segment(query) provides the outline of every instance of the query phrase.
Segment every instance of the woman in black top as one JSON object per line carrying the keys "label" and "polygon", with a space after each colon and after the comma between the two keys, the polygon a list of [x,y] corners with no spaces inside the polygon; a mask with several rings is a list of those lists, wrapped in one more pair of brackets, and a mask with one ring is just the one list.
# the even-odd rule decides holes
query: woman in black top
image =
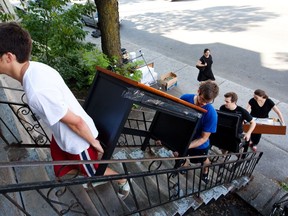
{"label": "woman in black top", "polygon": [[[284,120],[283,116],[281,112],[272,100],[266,95],[265,91],[264,91],[260,89],[256,89],[254,93],[254,97],[249,100],[248,104],[247,109],[253,117],[260,118],[268,118],[269,116],[269,112],[273,109],[278,116],[281,123],[284,125]],[[261,134],[252,134],[251,137],[250,145],[254,151],[258,150],[257,149],[256,145],[258,144],[261,138]]]}
{"label": "woman in black top", "polygon": [[204,48],[204,53],[202,57],[198,60],[196,66],[199,70],[198,76],[197,79],[200,82],[208,80],[215,80],[215,78],[212,71],[212,66],[213,62],[212,57],[210,53],[210,50],[206,48],[205,50]]}

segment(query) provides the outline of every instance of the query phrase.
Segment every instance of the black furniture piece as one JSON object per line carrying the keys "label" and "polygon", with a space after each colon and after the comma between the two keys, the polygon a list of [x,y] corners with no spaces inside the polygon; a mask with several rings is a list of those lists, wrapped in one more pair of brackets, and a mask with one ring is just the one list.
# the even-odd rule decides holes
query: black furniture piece
{"label": "black furniture piece", "polygon": [[216,133],[211,134],[210,137],[210,144],[215,146],[221,149],[226,150],[230,152],[238,153],[241,147],[242,147],[241,138],[241,134],[238,133],[239,129],[237,128],[242,127],[241,117],[239,114],[233,113],[229,113],[217,110],[218,118],[217,130]]}
{"label": "black furniture piece", "polygon": [[179,156],[186,156],[187,152],[188,146],[194,138],[195,133],[197,125],[198,125],[198,121],[193,121],[166,113],[159,111],[155,114],[155,116],[149,129],[151,139],[152,138],[155,140],[160,140],[162,144],[172,151],[177,151],[179,154]]}
{"label": "black furniture piece", "polygon": [[[205,110],[166,93],[151,87],[116,74],[108,70],[97,67],[97,72],[88,96],[83,106],[86,111],[92,118],[99,132],[99,139],[105,144],[104,148],[105,152],[102,159],[110,159],[112,155],[121,133],[135,135],[141,135],[145,137],[145,141],[141,145],[144,150],[150,138],[162,140],[164,145],[169,149],[179,151],[180,154],[184,156],[187,150],[188,145],[193,138],[194,131],[200,118]],[[134,104],[137,104],[141,106],[149,108],[156,111],[149,130],[145,131],[141,131],[136,129],[124,128],[125,123]],[[107,165],[100,165],[97,171],[97,175],[103,175]]]}

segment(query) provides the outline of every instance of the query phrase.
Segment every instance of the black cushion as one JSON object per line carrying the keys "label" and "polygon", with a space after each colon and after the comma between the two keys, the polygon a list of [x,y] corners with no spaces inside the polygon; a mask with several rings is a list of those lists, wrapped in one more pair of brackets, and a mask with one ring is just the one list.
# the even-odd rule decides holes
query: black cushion
{"label": "black cushion", "polygon": [[238,135],[238,127],[242,127],[241,116],[240,114],[233,113],[229,113],[217,110],[218,116],[218,120],[217,129],[216,133],[211,134],[210,137],[210,144],[215,146],[221,149],[227,150],[231,152],[239,152],[239,147],[241,143],[241,138],[239,133]]}

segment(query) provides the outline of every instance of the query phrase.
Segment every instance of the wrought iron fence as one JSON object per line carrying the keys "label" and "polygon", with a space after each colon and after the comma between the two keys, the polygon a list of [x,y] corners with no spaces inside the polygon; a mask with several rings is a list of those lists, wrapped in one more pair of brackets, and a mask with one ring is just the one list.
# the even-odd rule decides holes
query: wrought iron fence
{"label": "wrought iron fence", "polygon": [[[44,129],[43,125],[37,117],[32,111],[25,101],[25,95],[23,90],[4,87],[1,87],[2,95],[0,102],[1,109],[0,118],[1,137],[7,146],[13,146],[17,145],[23,147],[49,147],[50,139],[46,129]],[[12,102],[7,100],[6,95],[2,93],[5,91],[13,91],[13,97],[15,101]]]}
{"label": "wrought iron fence", "polygon": [[[163,148],[150,141],[148,151],[140,150],[149,130],[155,111],[147,110],[139,106],[137,110],[132,110],[123,130],[123,134],[119,138],[117,147],[114,153],[115,158],[107,161],[60,161],[56,162],[46,161],[24,161],[4,162],[0,163],[0,173],[2,177],[0,188],[0,212],[15,215],[17,211],[29,215],[116,215],[130,215],[138,212],[142,212],[186,197],[199,196],[203,192],[215,187],[229,183],[244,176],[249,178],[262,155],[262,152],[221,155],[210,155],[209,175],[210,179],[207,184],[201,180],[203,166],[199,164],[175,169],[175,161],[184,161],[190,157],[178,158],[173,157],[161,158],[157,153]],[[25,96],[19,89],[19,102],[10,102],[4,99],[0,101],[1,111],[0,119],[2,132],[0,136],[7,146],[26,147],[49,147],[50,142],[49,133],[25,103]],[[85,163],[94,163],[105,164],[117,171],[119,175],[86,177],[76,175],[59,179],[55,178],[53,171],[53,165],[61,165],[82,164]],[[127,179],[131,189],[131,193],[124,202],[117,197],[117,185],[115,181],[120,179]],[[143,153],[143,158],[132,159],[136,150]],[[124,154],[130,159],[120,159],[116,157],[119,152]],[[107,183],[96,187],[90,187],[95,183],[105,182]],[[83,184],[91,185],[85,190]],[[111,200],[114,200],[112,205]]]}
{"label": "wrought iron fence", "polygon": [[[25,147],[38,148],[40,147],[49,148],[51,134],[49,129],[45,125],[32,111],[25,101],[25,95],[23,91],[24,90],[4,87],[1,87],[0,90],[13,91],[14,101],[12,102],[7,100],[5,95],[5,93],[0,101],[1,110],[0,115],[0,138],[4,141],[7,146],[14,147]],[[155,115],[155,111],[137,106],[131,112],[129,117],[126,122],[125,127],[118,141],[117,147],[133,147],[141,146],[147,134],[152,121],[153,116]],[[155,143],[151,143],[152,147]],[[16,91],[19,94],[15,94]]]}
{"label": "wrought iron fence", "polygon": [[[250,177],[257,163],[261,157],[263,153],[247,153],[245,158],[241,159],[241,154],[231,154],[224,156],[212,155],[209,157],[212,162],[209,166],[209,180],[207,184],[200,179],[203,168],[200,164],[174,169],[175,160],[183,160],[187,158],[158,158],[115,160],[82,162],[76,161],[44,162],[16,162],[0,163],[0,169],[12,169],[17,172],[16,177],[21,172],[29,173],[34,172],[32,176],[37,176],[37,179],[32,178],[20,179],[14,180],[18,183],[8,183],[0,185],[0,191],[2,204],[20,211],[28,215],[35,215],[35,211],[45,211],[40,215],[64,215],[70,213],[82,215],[95,215],[95,211],[102,215],[112,215],[111,210],[117,211],[118,215],[128,215],[144,211],[187,197],[195,196],[199,197],[201,193],[217,186],[228,184],[234,180],[244,176]],[[70,176],[70,178],[57,179],[51,175],[47,180],[47,176],[40,175],[42,170],[48,169],[56,164],[69,165],[83,163],[105,163],[119,173],[118,175],[106,176],[85,177],[78,175]],[[114,180],[124,179],[128,179],[131,190],[131,194],[124,201],[118,200],[118,204],[112,205],[117,198],[117,185]],[[106,183],[102,185],[93,187],[91,185],[102,182]],[[84,190],[83,184],[91,184],[89,188]],[[107,197],[115,200],[112,202],[107,201]]]}

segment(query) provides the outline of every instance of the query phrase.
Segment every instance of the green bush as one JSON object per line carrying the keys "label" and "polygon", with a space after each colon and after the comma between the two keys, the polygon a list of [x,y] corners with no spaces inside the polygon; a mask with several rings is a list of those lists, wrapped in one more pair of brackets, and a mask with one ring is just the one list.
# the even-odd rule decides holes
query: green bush
{"label": "green bush", "polygon": [[67,7],[68,0],[46,0],[41,2],[41,4],[31,2],[24,11],[19,11],[18,15],[21,19],[21,25],[29,31],[33,41],[32,60],[36,60],[47,64],[58,70],[70,88],[76,90],[87,89],[91,83],[91,79],[92,74],[83,67],[81,58],[83,53],[93,50],[96,47],[90,43],[85,43],[84,41],[87,34],[83,29],[83,25],[81,21],[81,15],[95,10],[95,6],[91,4],[82,5],[74,4],[71,8],[63,10],[63,8]]}
{"label": "green bush", "polygon": [[12,20],[14,20],[15,19],[14,15],[10,14],[8,14],[0,12],[0,19],[2,22],[6,22]]}
{"label": "green bush", "polygon": [[281,186],[284,190],[288,191],[288,184],[283,182],[280,184]]}

